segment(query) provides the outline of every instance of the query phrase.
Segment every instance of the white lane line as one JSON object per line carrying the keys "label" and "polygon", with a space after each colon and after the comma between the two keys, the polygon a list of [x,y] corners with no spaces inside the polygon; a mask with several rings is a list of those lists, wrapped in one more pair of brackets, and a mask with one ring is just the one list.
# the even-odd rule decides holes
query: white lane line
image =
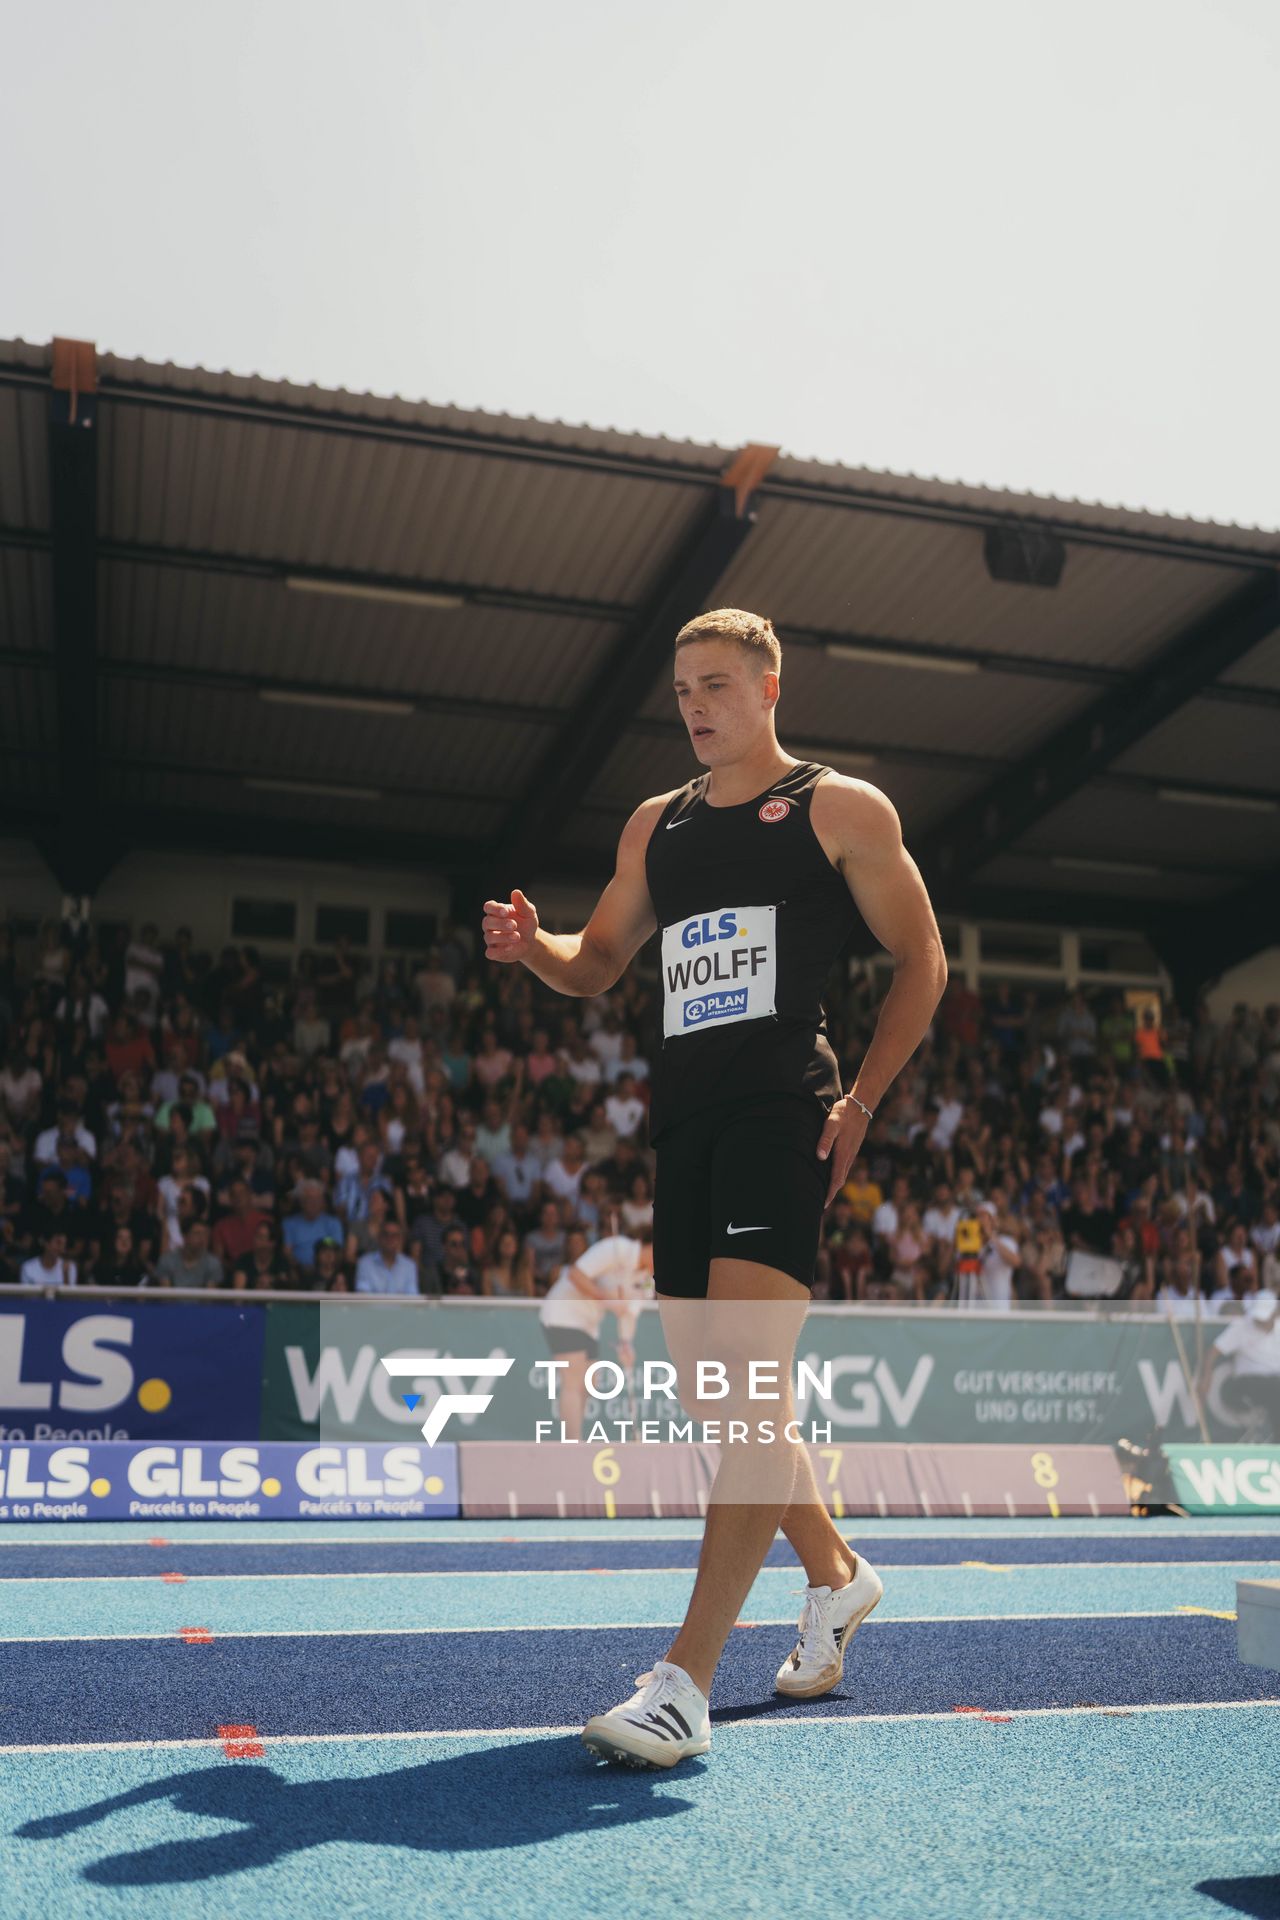
{"label": "white lane line", "polygon": [[[485,1739],[542,1738],[580,1734],[582,1722],[527,1727],[408,1730],[404,1731],[273,1735],[260,1729],[258,1736],[266,1747]],[[856,1727],[872,1724],[902,1724],[916,1722],[961,1726],[984,1723],[979,1714],[958,1714],[952,1711],[850,1715],[801,1715],[714,1722],[717,1736],[763,1728],[802,1731],[815,1725]],[[1280,1699],[1103,1705],[1010,1710],[1010,1719],[1103,1716],[1122,1717],[1182,1712],[1272,1710],[1280,1706]],[[222,1745],[220,1739],[198,1738],[0,1745],[0,1757],[136,1751],[145,1752],[188,1750],[216,1753]]]}
{"label": "white lane line", "polygon": [[[506,1579],[564,1579],[691,1574],[696,1570],[688,1565],[587,1569],[450,1569],[252,1573],[191,1573],[172,1585],[259,1581]],[[1104,1569],[1157,1568],[1180,1570],[1247,1568],[1280,1565],[1280,1557],[1257,1559],[1170,1561],[1059,1561],[1039,1563],[1009,1563],[996,1567],[968,1567],[953,1563],[881,1563],[881,1570],[893,1573],[990,1573],[1003,1579],[1022,1572],[1069,1572]],[[0,1577],[0,1596],[7,1587],[32,1584],[137,1584],[162,1580],[162,1568],[153,1573],[117,1575],[37,1575]],[[761,1568],[759,1577],[785,1575],[794,1579],[803,1569],[798,1566]]]}
{"label": "white lane line", "polygon": [[[387,1545],[425,1547],[523,1545],[616,1543],[655,1545],[702,1542],[703,1531],[659,1535],[600,1527],[599,1533],[503,1535],[463,1532],[425,1536],[363,1534],[274,1536],[255,1532],[201,1536],[163,1536],[169,1548],[216,1546],[225,1549],[262,1546],[293,1547]],[[1063,1526],[1039,1528],[1017,1524],[1000,1533],[981,1532],[981,1523],[950,1529],[939,1519],[932,1527],[915,1532],[866,1532],[864,1537],[879,1544],[918,1541],[941,1542],[959,1541],[970,1545],[1007,1544],[1012,1540],[1104,1541],[1129,1538],[1131,1534],[1100,1525],[1097,1530],[1069,1531]],[[1146,1539],[1263,1539],[1280,1541],[1280,1527],[1235,1526],[1219,1532],[1196,1532],[1191,1526],[1159,1527],[1134,1521],[1132,1531]],[[134,1537],[102,1540],[40,1536],[0,1540],[0,1551],[48,1547],[92,1549],[128,1547],[156,1551],[149,1538]],[[75,1522],[49,1524],[47,1535],[74,1527]],[[853,1538],[858,1531],[851,1516],[844,1516]]]}
{"label": "white lane line", "polygon": [[[682,1623],[678,1620],[601,1622],[497,1622],[485,1625],[352,1627],[244,1630],[209,1628],[211,1639],[282,1638],[286,1639],[376,1637],[387,1635],[434,1635],[535,1632],[613,1632],[631,1630],[677,1630]],[[1053,1613],[1034,1612],[893,1616],[861,1623],[878,1629],[919,1624],[955,1624],[1068,1620],[1165,1619],[1181,1622],[1204,1617],[1192,1610],[1157,1610],[1086,1611]],[[51,1644],[117,1641],[177,1641],[183,1629],[170,1628],[156,1631],[80,1634],[0,1635],[0,1644]],[[794,1629],[796,1616],[789,1615],[752,1620],[750,1628],[779,1626]]]}

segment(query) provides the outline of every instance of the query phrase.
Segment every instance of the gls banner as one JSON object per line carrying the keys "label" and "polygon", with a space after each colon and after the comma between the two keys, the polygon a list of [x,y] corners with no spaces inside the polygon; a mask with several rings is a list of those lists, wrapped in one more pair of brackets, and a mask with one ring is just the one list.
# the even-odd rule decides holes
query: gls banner
{"label": "gls banner", "polygon": [[149,1444],[95,1442],[85,1443],[0,1445],[0,1522],[96,1519],[264,1519],[455,1517],[459,1511],[457,1448],[410,1443],[389,1445]]}
{"label": "gls banner", "polygon": [[24,1300],[20,1297],[0,1300],[0,1439],[100,1441],[163,1438],[232,1440],[258,1437],[264,1309],[217,1303],[206,1307],[157,1301]]}

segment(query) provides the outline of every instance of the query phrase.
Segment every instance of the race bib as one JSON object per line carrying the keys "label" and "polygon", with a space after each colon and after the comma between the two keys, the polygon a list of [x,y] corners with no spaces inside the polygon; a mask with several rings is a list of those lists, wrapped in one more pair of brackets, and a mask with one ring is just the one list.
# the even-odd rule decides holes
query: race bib
{"label": "race bib", "polygon": [[776,905],[715,910],[663,927],[661,946],[664,993],[664,1038],[775,1014],[776,966]]}

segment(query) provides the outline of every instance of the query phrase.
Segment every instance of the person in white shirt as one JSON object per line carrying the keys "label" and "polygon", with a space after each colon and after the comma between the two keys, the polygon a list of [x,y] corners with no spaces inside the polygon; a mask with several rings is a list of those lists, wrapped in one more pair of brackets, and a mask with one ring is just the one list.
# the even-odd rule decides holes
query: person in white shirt
{"label": "person in white shirt", "polygon": [[611,1011],[606,1014],[603,1025],[590,1035],[589,1046],[599,1061],[607,1077],[611,1077],[610,1068],[620,1060],[623,1037],[621,1023],[617,1014]]}
{"label": "person in white shirt", "polygon": [[944,1153],[949,1150],[955,1134],[963,1119],[964,1107],[954,1081],[950,1080],[944,1084],[933,1128],[930,1137],[930,1144],[936,1151]]}
{"label": "person in white shirt", "polygon": [[183,1239],[178,1217],[178,1207],[182,1192],[189,1187],[203,1194],[206,1209],[211,1201],[211,1189],[209,1180],[198,1170],[199,1162],[183,1148],[175,1148],[172,1158],[172,1171],[157,1182],[157,1190],[161,1203],[166,1251],[182,1247]]}
{"label": "person in white shirt", "polygon": [[402,1034],[390,1041],[387,1050],[389,1059],[404,1065],[409,1082],[417,1099],[421,1101],[425,1094],[425,1081],[422,1044],[419,1021],[415,1015],[406,1015]]}
{"label": "person in white shirt", "polygon": [[898,1232],[901,1221],[901,1215],[910,1198],[909,1182],[900,1176],[893,1179],[890,1197],[882,1201],[876,1208],[872,1217],[872,1233],[877,1240],[887,1240]]}
{"label": "person in white shirt", "polygon": [[6,1118],[20,1130],[35,1116],[43,1086],[42,1076],[34,1064],[19,1048],[15,1046],[8,1062],[0,1072],[0,1118]]}
{"label": "person in white shirt", "polygon": [[636,1094],[634,1076],[628,1071],[619,1075],[614,1091],[604,1103],[607,1121],[619,1138],[635,1139],[645,1115],[645,1105]]}
{"label": "person in white shirt", "polygon": [[637,1084],[651,1077],[649,1063],[638,1054],[636,1037],[628,1031],[621,1035],[621,1048],[617,1058],[606,1069],[606,1077],[612,1083],[617,1081],[623,1073],[630,1073]]}
{"label": "person in white shirt", "polygon": [[571,1134],[565,1142],[561,1155],[547,1166],[544,1183],[557,1200],[567,1200],[576,1205],[586,1167],[586,1162],[581,1139]]}
{"label": "person in white shirt", "polygon": [[96,1160],[97,1146],[94,1137],[83,1124],[78,1115],[66,1110],[63,1117],[67,1124],[60,1123],[43,1131],[37,1138],[34,1150],[34,1160],[37,1167],[57,1165],[59,1138],[71,1139],[88,1160]]}
{"label": "person in white shirt", "polygon": [[1264,1201],[1260,1218],[1249,1231],[1249,1238],[1254,1249],[1260,1258],[1275,1253],[1280,1246],[1280,1209],[1274,1199]]}
{"label": "person in white shirt", "polygon": [[60,1233],[46,1235],[42,1241],[40,1254],[23,1263],[20,1272],[20,1283],[25,1286],[76,1286],[78,1277],[76,1263],[66,1257],[66,1235]]}
{"label": "person in white shirt", "polygon": [[477,1125],[468,1114],[461,1119],[456,1137],[448,1149],[438,1159],[439,1178],[458,1192],[469,1186],[473,1161],[476,1156]]}
{"label": "person in white shirt", "polygon": [[146,1024],[154,1024],[155,1007],[159,997],[161,977],[165,959],[159,948],[159,931],[152,922],[142,927],[138,938],[128,946],[125,957],[125,996],[136,1005],[140,1005],[137,996],[145,993],[145,1007],[150,1016]]}
{"label": "person in white shirt", "polygon": [[1215,1261],[1215,1276],[1219,1291],[1234,1292],[1237,1296],[1256,1287],[1258,1279],[1258,1255],[1248,1243],[1246,1227],[1238,1222],[1231,1230],[1224,1245],[1220,1248]]}
{"label": "person in white shirt", "polygon": [[1155,1304],[1164,1315],[1176,1319],[1194,1319],[1197,1314],[1197,1289],[1182,1275],[1176,1274],[1172,1273],[1155,1295]]}
{"label": "person in white shirt", "polygon": [[1258,1414],[1266,1415],[1272,1441],[1280,1437],[1280,1300],[1274,1292],[1265,1289],[1249,1296],[1243,1314],[1230,1322],[1203,1357],[1197,1391],[1202,1405],[1210,1387],[1216,1360],[1227,1359],[1231,1364],[1231,1374],[1222,1382],[1221,1403],[1248,1423]]}
{"label": "person in white shirt", "polygon": [[1013,1274],[1020,1262],[1020,1248],[1009,1217],[1002,1218],[995,1202],[984,1200],[978,1204],[977,1216],[982,1226],[984,1249],[977,1273],[960,1273],[957,1294],[959,1304],[969,1306],[982,1304],[1006,1310],[1012,1306]]}
{"label": "person in white shirt", "polygon": [[585,1372],[598,1356],[600,1328],[606,1313],[613,1310],[618,1326],[617,1361],[625,1371],[634,1364],[633,1334],[639,1304],[653,1295],[653,1249],[651,1241],[616,1235],[600,1240],[584,1251],[575,1251],[547,1293],[539,1311],[539,1320],[554,1358],[569,1363],[558,1375],[557,1418],[563,1423],[565,1439],[581,1439],[586,1403]]}
{"label": "person in white shirt", "polygon": [[109,1010],[105,1000],[86,986],[81,975],[78,980],[73,978],[71,991],[60,999],[55,1009],[55,1020],[69,1027],[82,1020],[87,1027],[90,1039],[96,1041],[102,1039],[108,1020]]}
{"label": "person in white shirt", "polygon": [[564,1070],[576,1085],[586,1085],[593,1088],[600,1085],[603,1075],[600,1061],[594,1053],[589,1052],[585,1042],[579,1037],[572,1042],[564,1061]]}
{"label": "person in white shirt", "polygon": [[961,1217],[961,1208],[955,1203],[950,1185],[944,1182],[936,1186],[933,1204],[925,1211],[922,1224],[925,1233],[931,1240],[933,1269],[938,1280],[948,1282],[954,1260],[956,1226]]}

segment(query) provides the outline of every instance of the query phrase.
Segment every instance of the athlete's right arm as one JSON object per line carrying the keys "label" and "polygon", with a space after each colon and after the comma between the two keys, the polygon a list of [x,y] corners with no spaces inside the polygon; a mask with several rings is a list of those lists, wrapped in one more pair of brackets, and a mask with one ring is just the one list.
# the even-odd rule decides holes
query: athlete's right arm
{"label": "athlete's right arm", "polygon": [[644,801],[630,817],[620,836],[614,875],[601,896],[584,931],[573,935],[552,935],[539,926],[536,907],[516,888],[509,904],[491,899],[485,903],[483,919],[486,958],[500,962],[522,962],[546,985],[568,995],[591,997],[611,989],[633,956],[655,930],[657,923],[649,893],[645,869],[645,855],[650,833],[671,795],[665,794]]}

